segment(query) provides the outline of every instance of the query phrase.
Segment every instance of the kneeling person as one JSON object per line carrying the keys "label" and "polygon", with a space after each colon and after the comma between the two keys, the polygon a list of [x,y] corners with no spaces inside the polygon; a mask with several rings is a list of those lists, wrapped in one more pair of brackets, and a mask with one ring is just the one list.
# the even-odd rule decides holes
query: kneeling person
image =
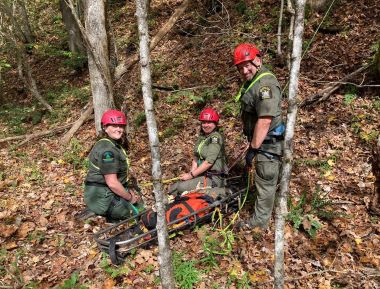
{"label": "kneeling person", "polygon": [[218,130],[219,115],[215,109],[207,108],[201,111],[199,118],[201,122],[201,128],[199,136],[194,147],[194,156],[192,162],[191,169],[189,173],[182,174],[180,177],[181,181],[172,185],[169,190],[171,194],[180,194],[186,191],[192,191],[198,189],[212,189],[218,191],[217,188],[221,188],[225,187],[225,181],[224,174],[227,170],[226,165],[224,142],[224,138]]}
{"label": "kneeling person", "polygon": [[103,136],[96,142],[89,155],[90,166],[85,182],[84,200],[89,209],[97,215],[105,216],[110,221],[116,221],[125,219],[138,213],[138,203],[140,199],[139,195],[127,185],[129,162],[127,154],[123,144],[126,122],[126,117],[123,112],[115,110],[108,110],[102,116],[101,121]]}

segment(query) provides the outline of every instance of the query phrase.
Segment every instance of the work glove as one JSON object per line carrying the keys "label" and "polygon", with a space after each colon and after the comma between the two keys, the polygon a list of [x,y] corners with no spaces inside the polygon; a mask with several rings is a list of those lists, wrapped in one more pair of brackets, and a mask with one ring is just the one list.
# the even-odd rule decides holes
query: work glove
{"label": "work glove", "polygon": [[253,148],[250,146],[247,152],[245,157],[246,165],[246,166],[251,167],[252,165],[252,161],[256,154],[257,150]]}

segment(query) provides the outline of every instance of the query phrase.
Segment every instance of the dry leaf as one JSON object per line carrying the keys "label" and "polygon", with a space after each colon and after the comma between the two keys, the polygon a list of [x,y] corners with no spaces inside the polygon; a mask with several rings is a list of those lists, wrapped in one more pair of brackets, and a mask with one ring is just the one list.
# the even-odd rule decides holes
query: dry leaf
{"label": "dry leaf", "polygon": [[8,225],[0,224],[0,237],[4,237],[5,238],[9,237],[14,234],[17,230],[17,226],[13,225]]}
{"label": "dry leaf", "polygon": [[115,284],[115,281],[111,278],[108,278],[104,283],[103,282],[102,289],[110,289],[114,288]]}
{"label": "dry leaf", "polygon": [[31,222],[26,222],[22,223],[18,230],[17,235],[21,238],[25,238],[28,234],[29,232],[34,230],[35,226],[35,224]]}

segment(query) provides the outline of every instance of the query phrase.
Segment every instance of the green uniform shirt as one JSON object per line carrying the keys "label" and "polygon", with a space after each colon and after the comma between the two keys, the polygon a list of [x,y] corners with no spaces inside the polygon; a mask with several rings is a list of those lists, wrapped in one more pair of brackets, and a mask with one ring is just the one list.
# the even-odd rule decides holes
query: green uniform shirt
{"label": "green uniform shirt", "polygon": [[92,149],[89,155],[89,162],[90,160],[89,170],[85,181],[89,183],[93,183],[106,185],[104,175],[109,174],[117,174],[117,177],[121,184],[125,184],[127,180],[128,170],[128,159],[125,151],[116,141],[107,138],[103,138],[96,143]]}
{"label": "green uniform shirt", "polygon": [[208,170],[222,172],[226,171],[226,160],[225,155],[224,138],[219,132],[215,131],[208,135],[200,134],[195,144],[194,149],[194,155],[198,160],[198,165],[205,160],[209,163],[214,165]]}
{"label": "green uniform shirt", "polygon": [[[269,132],[282,123],[281,106],[281,90],[280,85],[275,76],[266,68],[262,67],[254,79],[248,82],[244,83],[240,93],[241,114],[243,125],[243,131],[250,142],[252,140],[254,127],[259,117],[268,116],[273,116],[269,131]],[[254,81],[254,85],[250,86]],[[266,75],[259,76],[263,74]]]}

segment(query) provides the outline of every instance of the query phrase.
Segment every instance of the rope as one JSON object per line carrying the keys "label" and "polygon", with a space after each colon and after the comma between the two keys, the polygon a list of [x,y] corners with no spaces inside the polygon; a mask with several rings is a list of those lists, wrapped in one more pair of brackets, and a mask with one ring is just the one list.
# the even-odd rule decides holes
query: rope
{"label": "rope", "polygon": [[[162,183],[165,184],[170,183],[176,181],[180,179],[179,177],[177,177],[173,178],[164,180],[162,180]],[[144,187],[152,186],[153,184],[153,182],[146,182],[148,183],[144,183],[139,186]]]}

